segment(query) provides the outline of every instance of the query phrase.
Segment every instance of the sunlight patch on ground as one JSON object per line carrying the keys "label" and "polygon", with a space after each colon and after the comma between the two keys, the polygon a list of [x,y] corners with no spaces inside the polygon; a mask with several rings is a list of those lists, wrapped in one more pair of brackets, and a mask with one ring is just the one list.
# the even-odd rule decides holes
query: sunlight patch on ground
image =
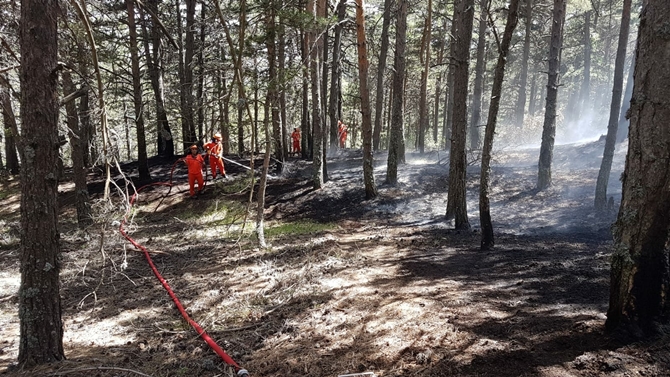
{"label": "sunlight patch on ground", "polygon": [[137,309],[121,311],[118,315],[92,322],[90,320],[93,310],[89,311],[81,312],[77,315],[63,319],[64,323],[64,345],[69,349],[75,349],[79,347],[102,346],[120,346],[136,340],[135,334],[136,328],[142,325],[137,321],[140,319],[146,320],[158,317],[161,311],[153,308],[148,309]]}
{"label": "sunlight patch on ground", "polygon": [[16,295],[18,292],[20,284],[20,275],[18,274],[5,271],[1,271],[0,274],[0,298],[11,295]]}

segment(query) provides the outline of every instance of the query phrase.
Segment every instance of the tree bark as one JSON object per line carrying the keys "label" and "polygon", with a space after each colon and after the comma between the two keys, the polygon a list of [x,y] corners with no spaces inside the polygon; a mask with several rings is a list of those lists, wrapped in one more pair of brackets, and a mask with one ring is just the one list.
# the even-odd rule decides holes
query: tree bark
{"label": "tree bark", "polygon": [[620,113],[618,126],[617,137],[617,142],[620,143],[624,141],[628,136],[628,127],[629,123],[628,121],[627,114],[630,108],[630,103],[632,96],[634,76],[635,60],[633,57],[630,67],[626,85],[624,93],[624,97]]}
{"label": "tree bark", "polygon": [[[440,117],[439,118],[440,108],[440,103],[442,92],[442,83],[444,72],[441,68],[440,70],[436,82],[434,98],[433,126],[433,141],[437,146],[438,140],[438,136]],[[437,64],[442,65],[444,61],[444,50],[445,45],[444,41],[440,39],[438,43],[439,43],[439,50],[437,60],[438,60]],[[446,20],[443,27],[441,31],[446,31]]]}
{"label": "tree bark", "polygon": [[22,0],[21,7],[20,38],[21,42],[20,72],[21,94],[21,204],[20,208],[21,218],[20,264],[21,280],[19,295],[20,338],[18,362],[23,367],[63,360],[63,326],[61,316],[61,300],[59,291],[60,253],[58,221],[57,179],[56,174],[59,156],[58,115],[59,110],[57,77],[58,65],[57,18],[60,13],[58,1]]}
{"label": "tree bark", "polygon": [[446,99],[446,113],[443,134],[445,145],[445,149],[448,150],[451,146],[453,119],[454,97],[454,72],[456,63],[455,58],[456,35],[458,26],[458,21],[456,17],[456,5],[454,5],[454,10],[452,18],[451,31],[450,36],[446,39],[449,39],[449,67],[447,77],[447,81],[448,93]]}
{"label": "tree bark", "polygon": [[633,0],[624,0],[623,5],[621,24],[615,64],[614,78],[607,134],[603,156],[596,184],[595,201],[594,201],[596,210],[601,211],[607,208],[607,189],[614,153],[619,122],[619,115],[621,107],[621,102],[623,83],[623,75],[630,24],[631,4]]}
{"label": "tree bark", "polygon": [[397,185],[397,171],[398,165],[404,163],[405,158],[404,153],[404,138],[403,125],[405,66],[405,56],[407,25],[407,19],[408,5],[407,0],[398,0],[398,9],[396,22],[396,42],[394,60],[394,70],[392,92],[392,108],[387,165],[387,169],[386,182],[391,185]]}
{"label": "tree bark", "polygon": [[586,108],[590,101],[590,90],[591,68],[591,57],[592,53],[591,38],[591,26],[590,19],[591,11],[587,11],[584,16],[584,38],[583,42],[584,46],[584,66],[583,79],[580,91],[579,105],[576,112],[576,118],[579,119],[579,113],[583,111]]}
{"label": "tree bark", "polygon": [[[174,143],[165,108],[163,74],[163,67],[162,63],[163,51],[161,40],[162,32],[160,27],[154,19],[151,23],[151,36],[148,35],[147,29],[144,22],[143,29],[145,55],[148,70],[153,91],[156,108],[157,134],[157,151],[158,155],[170,159],[174,157]],[[157,15],[159,0],[149,0],[147,6]],[[151,40],[152,47],[150,50],[149,41]]]}
{"label": "tree bark", "polygon": [[366,33],[365,26],[364,8],[363,0],[356,0],[357,49],[358,56],[359,76],[359,87],[361,99],[361,104],[363,143],[363,168],[366,199],[371,199],[377,196],[377,191],[374,179],[374,165],[372,149],[372,125],[368,81],[368,71],[369,63],[367,53]]}
{"label": "tree bark", "polygon": [[242,59],[244,54],[246,25],[246,0],[240,0],[239,28],[238,43],[237,63],[236,65],[239,73],[238,92],[237,116],[238,146],[238,153],[241,157],[244,152],[244,132],[243,113],[246,103],[246,99],[244,95],[244,89],[243,85],[244,81],[244,68],[242,64]]}
{"label": "tree bark", "polygon": [[17,150],[17,144],[18,128],[15,115],[12,106],[10,95],[9,88],[0,85],[0,104],[2,107],[2,111],[5,139],[5,146],[6,168],[11,175],[18,175],[20,170],[19,167],[19,160]]}
{"label": "tree bark", "polygon": [[490,170],[491,155],[501,96],[506,62],[511,40],[518,21],[518,16],[519,0],[511,0],[508,11],[508,15],[505,29],[499,49],[499,55],[495,70],[489,110],[485,133],[482,155],[480,182],[480,194],[479,198],[480,222],[482,232],[481,237],[481,250],[490,250],[494,245],[494,236],[490,210],[489,192]]}
{"label": "tree bark", "polygon": [[196,121],[198,133],[197,134],[198,140],[202,140],[205,135],[204,127],[205,113],[205,101],[206,103],[204,88],[205,73],[204,60],[204,52],[207,32],[206,27],[207,20],[206,17],[206,6],[201,6],[200,28],[199,39],[197,45],[197,66],[198,70],[197,79],[196,97],[194,101],[196,105]]}
{"label": "tree bark", "polygon": [[567,0],[554,0],[554,3],[548,67],[548,79],[546,101],[546,105],[543,128],[542,139],[538,168],[538,176],[537,189],[543,190],[549,187],[552,182],[551,168],[553,156],[553,151],[555,139],[557,107],[557,102],[559,82],[560,64],[560,54],[562,46],[565,11]]}
{"label": "tree bark", "polygon": [[[226,75],[224,70],[219,70],[217,76],[217,84],[219,88],[218,98],[219,110],[221,121],[219,128],[222,135],[223,147],[223,154],[226,155],[230,154],[230,115],[229,111],[230,95],[230,88],[226,83]],[[223,47],[221,49],[220,53],[222,62],[226,61]]]}
{"label": "tree bark", "polygon": [[314,23],[309,32],[308,46],[310,53],[310,67],[311,89],[312,102],[311,105],[311,114],[313,145],[312,157],[313,163],[312,181],[314,189],[318,189],[323,186],[324,180],[323,169],[324,171],[323,119],[321,96],[322,92],[321,87],[322,82],[320,77],[321,71],[322,43],[322,38],[317,36],[318,31],[316,24],[319,17],[319,11],[316,0],[309,0],[307,7],[308,14],[310,14]]}
{"label": "tree bark", "polygon": [[274,146],[274,152],[275,158],[278,162],[277,169],[280,174],[285,164],[283,152],[281,127],[278,98],[279,79],[277,73],[276,38],[275,5],[272,0],[267,8],[266,23],[267,30],[266,35],[266,44],[268,59],[268,81],[267,98],[270,109],[272,128],[272,138]]}
{"label": "tree bark", "polygon": [[534,116],[536,111],[536,107],[537,87],[537,75],[533,72],[533,77],[531,83],[530,93],[528,114],[532,116]]}
{"label": "tree bark", "polygon": [[192,144],[198,142],[198,136],[196,135],[194,111],[195,100],[193,93],[194,80],[193,77],[193,61],[195,54],[195,14],[196,0],[186,0],[186,25],[184,51],[184,80],[182,90],[184,91],[185,105],[182,116],[185,122],[188,134],[184,135],[185,149]]}
{"label": "tree bark", "polygon": [[384,99],[384,79],[386,67],[386,61],[388,53],[389,41],[389,29],[391,17],[390,12],[391,12],[392,0],[385,0],[384,3],[382,25],[381,42],[377,73],[377,80],[375,102],[375,113],[373,137],[373,149],[376,151],[380,149],[380,144],[382,125],[382,118]]}
{"label": "tree bark", "polygon": [[480,148],[480,133],[479,128],[481,121],[481,114],[484,70],[485,66],[486,30],[487,24],[488,0],[480,0],[480,16],[478,32],[477,58],[475,68],[475,73],[472,107],[472,113],[470,129],[470,147],[473,151]]}
{"label": "tree bark", "polygon": [[128,20],[130,43],[131,67],[133,79],[133,90],[134,110],[136,130],[138,158],[139,181],[147,181],[151,179],[147,158],[146,139],[144,126],[144,122],[141,81],[141,76],[139,64],[139,58],[137,42],[137,33],[135,21],[134,0],[126,0],[128,16]]}
{"label": "tree bark", "polygon": [[470,229],[467,213],[466,196],[466,149],[467,115],[468,75],[470,56],[470,44],[472,36],[474,13],[474,0],[464,0],[457,5],[455,12],[457,23],[457,39],[454,46],[454,96],[453,123],[450,158],[448,198],[446,216],[447,220],[455,219],[455,228],[461,230]]}
{"label": "tree bark", "polygon": [[427,96],[427,86],[430,64],[430,48],[432,28],[432,0],[428,0],[427,11],[422,42],[421,54],[420,59],[423,64],[421,75],[419,109],[418,136],[417,138],[418,148],[421,155],[425,152],[425,135],[429,122]]}
{"label": "tree bark", "polygon": [[[79,125],[79,118],[75,101],[70,101],[65,105],[67,117],[67,126],[69,130],[69,141],[71,149],[71,154],[73,174],[73,179],[75,186],[75,198],[77,214],[77,221],[79,228],[84,228],[92,223],[89,196],[86,179],[87,170],[84,164],[84,143]],[[68,93],[73,93],[77,91],[71,77],[70,71],[63,71],[63,90]]]}
{"label": "tree bark", "polygon": [[670,312],[669,298],[670,274],[667,247],[670,225],[670,192],[667,188],[669,184],[670,137],[667,121],[670,117],[670,108],[667,104],[670,85],[670,62],[662,51],[670,51],[670,42],[667,31],[667,21],[670,17],[670,10],[665,0],[646,0],[642,9],[637,43],[636,64],[630,114],[630,130],[628,151],[623,179],[622,201],[614,231],[615,239],[611,271],[610,300],[606,324],[608,330],[630,331],[634,335],[653,334],[658,333],[660,323],[667,323]]}
{"label": "tree bark", "polygon": [[329,143],[332,150],[338,147],[338,133],[337,126],[338,122],[342,117],[339,111],[341,107],[341,87],[340,89],[341,74],[340,63],[342,31],[342,25],[346,16],[346,0],[339,0],[337,4],[337,23],[335,27],[335,33],[333,43],[332,69],[329,102],[329,111],[328,111],[330,122],[329,134],[330,138]]}
{"label": "tree bark", "polygon": [[266,98],[264,112],[264,123],[265,144],[264,159],[261,176],[259,182],[259,186],[256,197],[257,197],[256,231],[259,242],[259,246],[263,248],[267,248],[264,232],[264,216],[265,194],[271,154],[271,136],[269,128],[269,112],[273,112],[269,108],[273,100],[268,92],[268,98]]}
{"label": "tree bark", "polygon": [[309,102],[310,92],[309,88],[310,84],[309,49],[309,33],[303,32],[300,39],[302,68],[302,96],[301,123],[302,127],[301,138],[301,150],[302,158],[306,158],[311,159],[312,155],[313,143],[311,124]]}
{"label": "tree bark", "polygon": [[528,64],[530,52],[530,48],[532,25],[532,6],[533,8],[532,0],[526,0],[525,9],[525,32],[524,43],[520,75],[519,78],[519,86],[518,95],[515,112],[515,119],[517,127],[523,127],[526,102],[526,90],[528,75]]}
{"label": "tree bark", "polygon": [[[280,121],[282,153],[282,161],[286,161],[288,158],[290,134],[288,130],[286,96],[286,81],[281,79],[278,88],[278,104],[280,111]],[[280,16],[280,25],[274,25],[278,27],[277,62],[278,66],[277,66],[280,77],[284,75],[286,71],[285,65],[286,57],[286,37],[282,19]]]}
{"label": "tree bark", "polygon": [[178,65],[179,87],[180,109],[182,137],[182,149],[183,153],[187,153],[191,144],[188,139],[190,138],[190,130],[186,115],[187,112],[186,107],[185,76],[184,56],[183,35],[183,25],[180,4],[180,0],[175,0],[175,8],[177,29],[178,39],[177,37],[178,51]]}

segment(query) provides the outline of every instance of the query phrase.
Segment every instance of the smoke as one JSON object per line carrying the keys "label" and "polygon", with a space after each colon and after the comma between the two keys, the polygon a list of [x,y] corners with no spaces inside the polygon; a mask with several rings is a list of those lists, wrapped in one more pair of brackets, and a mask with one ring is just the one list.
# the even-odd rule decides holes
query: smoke
{"label": "smoke", "polygon": [[564,114],[564,122],[557,127],[556,144],[564,144],[581,143],[595,141],[607,132],[607,127],[608,115],[601,111],[596,111],[589,107],[578,112],[578,117],[570,117],[569,114]]}

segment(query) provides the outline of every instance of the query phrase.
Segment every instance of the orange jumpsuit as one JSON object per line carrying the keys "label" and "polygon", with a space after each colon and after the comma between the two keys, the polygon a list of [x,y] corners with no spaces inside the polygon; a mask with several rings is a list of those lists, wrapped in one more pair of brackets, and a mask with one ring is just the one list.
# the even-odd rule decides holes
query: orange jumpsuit
{"label": "orange jumpsuit", "polygon": [[299,131],[294,131],[291,135],[291,136],[293,143],[293,152],[295,153],[299,153],[301,152],[300,143],[301,136]]}
{"label": "orange jumpsuit", "polygon": [[204,186],[203,174],[202,173],[202,168],[204,164],[204,160],[202,156],[198,154],[194,155],[190,154],[183,159],[188,168],[188,179],[189,183],[190,195],[192,198],[195,194],[195,190],[194,185],[197,180],[199,191],[198,189],[198,193],[201,192]]}
{"label": "orange jumpsuit", "polygon": [[338,131],[340,146],[340,148],[345,148],[345,146],[347,135],[347,127],[343,124],[342,123],[339,127]]}
{"label": "orange jumpsuit", "polygon": [[225,176],[225,169],[223,161],[221,157],[222,153],[222,143],[219,141],[214,141],[208,143],[204,145],[204,149],[208,152],[209,156],[209,162],[212,174],[212,179],[215,179],[217,176],[217,167],[221,172],[221,174]]}

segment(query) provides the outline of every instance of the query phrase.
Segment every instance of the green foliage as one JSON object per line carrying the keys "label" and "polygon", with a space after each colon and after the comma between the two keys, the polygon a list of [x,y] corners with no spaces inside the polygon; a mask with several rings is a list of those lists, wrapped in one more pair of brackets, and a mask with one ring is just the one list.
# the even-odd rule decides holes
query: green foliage
{"label": "green foliage", "polygon": [[267,238],[294,235],[314,235],[329,230],[333,229],[337,226],[333,223],[320,223],[309,220],[303,220],[295,222],[283,223],[276,226],[265,228],[265,234]]}

